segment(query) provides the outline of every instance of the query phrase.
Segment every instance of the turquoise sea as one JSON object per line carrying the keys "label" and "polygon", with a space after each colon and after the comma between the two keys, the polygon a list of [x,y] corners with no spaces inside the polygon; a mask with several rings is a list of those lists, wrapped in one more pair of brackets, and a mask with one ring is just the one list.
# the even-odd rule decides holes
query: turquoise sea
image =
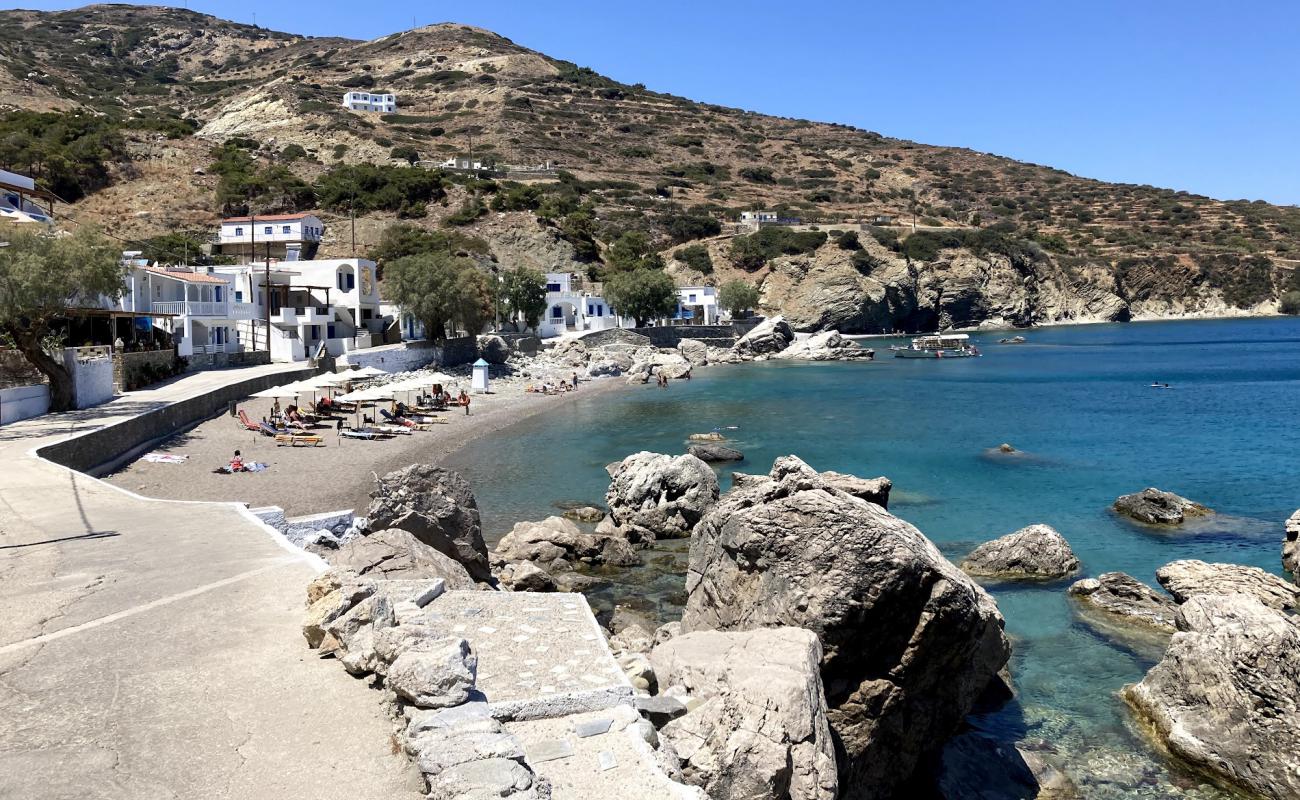
{"label": "turquoise sea", "polygon": [[[1156,567],[1179,558],[1237,562],[1279,572],[1283,521],[1300,503],[1300,318],[1140,323],[1028,330],[1024,345],[997,345],[998,334],[976,335],[984,357],[943,362],[890,359],[882,339],[876,363],[767,363],[710,367],[664,391],[651,385],[576,402],[532,418],[449,459],[474,485],[491,541],[516,521],[554,514],[556,502],[600,502],[608,482],[604,466],[636,450],[683,453],[687,434],[722,428],[747,461],[721,471],[725,491],[731,469],[764,473],[777,456],[794,453],[816,467],[894,480],[890,510],[916,525],[956,561],[977,543],[1037,522],[1051,524],[1070,541],[1082,563],[1081,577],[1119,569],[1153,584]],[[1013,671],[1019,699],[1000,711],[971,720],[977,727],[1038,749],[1068,771],[1086,798],[1225,796],[1160,759],[1134,730],[1116,690],[1141,678],[1159,652],[1107,639],[1077,619],[1065,594],[1066,582],[1042,586],[991,586],[1014,644]],[[601,602],[624,602],[671,619],[684,599],[680,571],[687,543],[675,541],[647,554],[648,567],[612,572]],[[1212,522],[1188,533],[1159,533],[1124,523],[1107,510],[1115,496],[1150,486],[1176,491],[1219,510]],[[1011,458],[989,451],[1006,441],[1025,453]]]}

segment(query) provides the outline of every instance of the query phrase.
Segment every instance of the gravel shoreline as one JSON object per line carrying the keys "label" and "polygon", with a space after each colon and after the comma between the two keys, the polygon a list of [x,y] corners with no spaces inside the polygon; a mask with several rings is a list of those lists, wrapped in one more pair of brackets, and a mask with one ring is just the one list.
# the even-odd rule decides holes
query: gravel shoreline
{"label": "gravel shoreline", "polygon": [[[244,430],[234,418],[224,414],[168,439],[152,452],[188,456],[184,463],[159,463],[137,460],[102,479],[143,496],[165,499],[242,502],[252,507],[281,506],[290,517],[352,508],[364,515],[374,477],[416,463],[436,463],[469,442],[498,432],[528,418],[562,406],[577,398],[629,387],[621,377],[584,380],[577,391],[558,395],[543,395],[525,392],[526,379],[493,380],[493,393],[474,395],[468,418],[459,408],[438,416],[449,421],[427,430],[382,441],[340,440],[332,427],[314,430],[324,438],[324,447],[278,446],[272,440]],[[264,472],[217,475],[212,471],[228,463],[237,448],[245,460],[269,464]],[[271,400],[249,399],[239,405],[257,420],[269,411]]]}

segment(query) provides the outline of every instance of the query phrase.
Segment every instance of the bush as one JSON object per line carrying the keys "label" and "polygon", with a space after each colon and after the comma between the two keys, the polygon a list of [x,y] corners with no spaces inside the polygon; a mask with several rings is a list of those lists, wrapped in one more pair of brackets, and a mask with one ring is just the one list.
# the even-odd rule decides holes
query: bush
{"label": "bush", "polygon": [[302,146],[295,143],[288,145],[281,150],[280,155],[280,159],[286,163],[291,163],[297,160],[307,157],[307,152]]}
{"label": "bush", "polygon": [[716,236],[721,233],[721,223],[713,217],[701,214],[683,213],[675,213],[663,216],[660,221],[674,243],[679,243],[707,237]]}
{"label": "bush", "polygon": [[852,251],[860,251],[862,247],[857,231],[847,231],[841,235],[837,241],[838,246],[842,249]]}
{"label": "bush", "polygon": [[1281,314],[1300,315],[1300,291],[1291,291],[1286,293],[1281,297],[1279,306]]}
{"label": "bush", "polygon": [[781,226],[770,226],[748,236],[739,236],[732,240],[731,258],[737,266],[750,272],[761,267],[769,260],[782,255],[798,255],[814,252],[827,241],[827,233],[819,231],[797,232]]}
{"label": "bush", "polygon": [[413,146],[396,146],[390,152],[390,158],[404,160],[411,164],[419,160],[419,153]]}
{"label": "bush", "polygon": [[443,178],[440,172],[389,165],[366,164],[351,165],[340,164],[333,167],[320,177],[315,187],[320,207],[335,210],[344,210],[351,207],[359,211],[387,210],[398,211],[405,206],[409,209],[416,204],[439,201],[445,197]]}
{"label": "bush", "polygon": [[748,167],[740,170],[739,174],[741,178],[754,183],[767,184],[774,184],[776,180],[772,170],[765,167]]}
{"label": "bush", "polygon": [[695,244],[679,249],[674,253],[674,257],[691,268],[703,274],[712,274],[714,267],[708,250],[704,245]]}
{"label": "bush", "polygon": [[445,224],[453,226],[463,226],[471,224],[484,215],[488,213],[487,207],[478,199],[466,200],[458,210],[444,220]]}
{"label": "bush", "polygon": [[605,262],[611,272],[630,272],[640,270],[660,270],[663,266],[663,260],[654,249],[648,237],[640,231],[629,231],[624,233],[611,243],[605,255]]}
{"label": "bush", "polygon": [[98,189],[110,183],[108,163],[126,157],[125,144],[116,126],[109,119],[86,113],[42,113],[18,111],[0,117],[0,166],[32,177],[66,201],[73,202]]}
{"label": "bush", "polygon": [[720,305],[727,310],[733,318],[740,317],[757,306],[760,296],[758,289],[745,281],[733,280],[720,287],[718,296]]}
{"label": "bush", "polygon": [[339,85],[345,88],[363,88],[368,89],[374,87],[376,82],[374,77],[368,74],[363,74],[342,80]]}

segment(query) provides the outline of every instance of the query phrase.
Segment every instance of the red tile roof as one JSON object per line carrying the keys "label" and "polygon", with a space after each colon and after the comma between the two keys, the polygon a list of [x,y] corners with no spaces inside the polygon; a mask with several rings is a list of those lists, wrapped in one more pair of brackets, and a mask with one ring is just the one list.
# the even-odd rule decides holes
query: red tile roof
{"label": "red tile roof", "polygon": [[249,222],[254,220],[271,222],[282,221],[299,220],[309,216],[315,216],[317,215],[306,213],[299,214],[259,215],[254,218],[247,216],[222,219],[222,224],[244,222]]}
{"label": "red tile roof", "polygon": [[171,278],[185,282],[198,283],[227,284],[227,280],[217,276],[204,273],[171,270],[155,267],[139,267],[145,271],[154,274]]}

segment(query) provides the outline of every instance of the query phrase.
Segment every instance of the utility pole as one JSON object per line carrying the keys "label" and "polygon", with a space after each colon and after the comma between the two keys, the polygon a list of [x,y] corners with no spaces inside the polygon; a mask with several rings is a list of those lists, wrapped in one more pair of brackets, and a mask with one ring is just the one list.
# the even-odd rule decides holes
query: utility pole
{"label": "utility pole", "polygon": [[349,214],[351,233],[351,255],[355,258],[356,252],[356,239],[354,207],[355,203],[355,183],[351,183],[351,192],[349,206]]}

